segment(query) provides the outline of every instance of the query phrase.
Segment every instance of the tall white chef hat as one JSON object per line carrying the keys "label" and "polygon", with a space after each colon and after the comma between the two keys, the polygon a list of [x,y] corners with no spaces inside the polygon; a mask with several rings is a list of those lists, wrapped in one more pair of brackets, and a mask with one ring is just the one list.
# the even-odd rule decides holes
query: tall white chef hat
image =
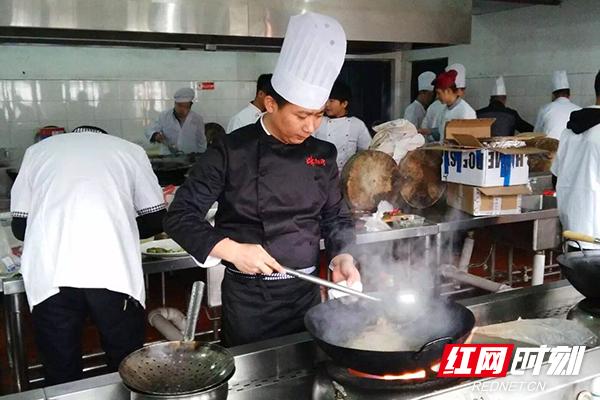
{"label": "tall white chef hat", "polygon": [[495,81],[495,83],[494,87],[492,91],[492,96],[505,96],[507,95],[505,83],[503,76],[499,76]]}
{"label": "tall white chef hat", "polygon": [[271,81],[274,90],[289,102],[308,109],[320,109],[328,99],[333,85],[342,67],[346,51],[346,35],[340,24],[331,17],[311,12],[307,12],[290,18],[280,54]]}
{"label": "tall white chef hat", "polygon": [[181,88],[176,91],[174,95],[174,99],[176,103],[184,103],[191,102],[194,100],[195,94],[193,89],[189,88]]}
{"label": "tall white chef hat", "polygon": [[552,80],[553,88],[552,90],[555,91],[563,89],[570,89],[567,73],[567,71],[563,70],[557,70],[559,71],[554,71]]}
{"label": "tall white chef hat", "polygon": [[460,89],[462,88],[462,89],[466,88],[466,69],[463,64],[456,63],[449,66],[444,70],[448,71],[450,70],[454,70],[457,72],[456,83],[456,87]]}
{"label": "tall white chef hat", "polygon": [[436,78],[436,74],[430,71],[427,71],[422,73],[418,76],[418,90],[421,91],[433,91],[434,89],[433,82]]}

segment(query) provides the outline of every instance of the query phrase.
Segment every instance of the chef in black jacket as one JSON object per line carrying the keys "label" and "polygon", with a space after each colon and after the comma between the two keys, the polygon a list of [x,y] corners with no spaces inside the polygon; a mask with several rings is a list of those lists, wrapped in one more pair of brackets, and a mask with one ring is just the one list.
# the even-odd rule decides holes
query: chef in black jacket
{"label": "chef in black jacket", "polygon": [[532,132],[534,127],[530,124],[522,119],[517,111],[506,106],[507,98],[506,88],[504,79],[501,75],[496,80],[490,101],[488,106],[476,111],[478,118],[494,118],[496,119],[491,128],[492,136],[514,136],[515,131],[522,132]]}
{"label": "chef in black jacket", "polygon": [[[187,180],[178,190],[165,219],[165,231],[200,262],[210,255],[221,258],[227,268],[222,286],[222,313],[223,341],[228,347],[304,331],[303,317],[306,311],[320,301],[319,287],[282,273],[281,265],[316,275],[319,255],[319,239],[323,237],[330,257],[333,281],[346,280],[349,284],[360,281],[360,275],[350,254],[343,251],[354,242],[353,224],[347,207],[340,192],[335,146],[311,136],[320,123],[330,91],[344,61],[346,46],[345,33],[337,21],[329,17],[309,12],[291,18],[265,101],[266,113],[256,123],[236,130],[203,154],[191,171]],[[219,202],[214,228],[205,220],[205,215],[215,200]]]}

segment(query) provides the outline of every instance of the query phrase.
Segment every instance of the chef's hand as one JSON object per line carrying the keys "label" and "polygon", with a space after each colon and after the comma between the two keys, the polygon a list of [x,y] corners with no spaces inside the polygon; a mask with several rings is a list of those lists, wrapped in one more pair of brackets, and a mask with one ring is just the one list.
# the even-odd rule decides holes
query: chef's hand
{"label": "chef's hand", "polygon": [[340,254],[332,259],[331,263],[333,267],[332,276],[333,283],[337,283],[345,280],[349,287],[356,282],[361,282],[360,274],[354,263],[353,255],[347,254]]}
{"label": "chef's hand", "polygon": [[152,136],[150,141],[153,142],[164,143],[165,141],[165,137],[163,133],[161,132],[155,132]]}
{"label": "chef's hand", "polygon": [[284,272],[281,265],[272,257],[268,253],[261,245],[253,244],[238,243],[229,239],[224,239],[215,246],[209,255],[217,257],[230,262],[240,271],[249,274],[262,274],[269,275],[274,272]]}

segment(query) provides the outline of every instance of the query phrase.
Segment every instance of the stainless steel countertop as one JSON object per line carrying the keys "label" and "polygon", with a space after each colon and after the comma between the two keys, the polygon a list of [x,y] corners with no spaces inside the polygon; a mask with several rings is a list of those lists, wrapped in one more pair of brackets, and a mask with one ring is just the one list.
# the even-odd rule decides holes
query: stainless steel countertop
{"label": "stainless steel countertop", "polygon": [[356,244],[365,244],[396,240],[400,240],[410,238],[414,238],[435,235],[440,231],[437,224],[426,221],[424,225],[415,227],[387,230],[389,231],[373,232],[364,232],[358,231],[356,235]]}
{"label": "stainless steel countertop", "polygon": [[[145,258],[142,262],[142,266],[144,274],[150,274],[187,269],[198,266],[191,257],[187,256],[188,257],[170,258],[159,259]],[[0,293],[7,295],[25,292],[23,280],[21,276],[17,276],[17,277],[2,279],[0,283]]]}
{"label": "stainless steel countertop", "polygon": [[[423,226],[376,232],[357,231],[357,244],[365,244],[437,235],[438,233],[479,228],[496,225],[530,221],[545,219],[558,218],[558,210],[553,208],[501,216],[491,216],[475,217],[447,206],[440,206],[414,212],[426,218],[426,222]],[[144,259],[142,265],[145,274],[173,271],[195,267],[196,265],[191,257],[180,257],[182,258],[150,259]],[[0,292],[7,294],[20,293],[24,291],[23,281],[20,277],[5,279],[0,286]],[[322,239],[320,248],[324,248]]]}
{"label": "stainless steel countertop", "polygon": [[547,204],[545,209],[533,211],[526,211],[519,214],[514,214],[498,216],[484,216],[476,217],[445,205],[441,205],[422,210],[415,210],[409,211],[425,218],[425,223],[423,226],[399,229],[393,229],[388,231],[374,232],[367,232],[357,231],[357,244],[362,244],[426,236],[446,232],[473,229],[496,225],[507,224],[545,219],[558,218],[559,215],[558,210],[554,205]]}
{"label": "stainless steel countertop", "polygon": [[559,218],[558,208],[554,207],[535,211],[529,211],[518,214],[514,214],[498,216],[486,216],[476,217],[468,214],[456,209],[444,205],[430,208],[416,213],[426,218],[426,221],[437,225],[439,232],[444,232],[475,229],[489,226],[553,218]]}
{"label": "stainless steel countertop", "polygon": [[[229,400],[270,400],[274,399],[303,400],[311,398],[316,364],[326,359],[306,332],[238,347],[231,349],[236,359],[236,372],[229,382]],[[476,317],[478,326],[523,318],[533,318],[564,317],[569,308],[583,297],[566,280],[544,285],[462,300],[460,302],[472,310]],[[39,397],[43,394],[38,390],[0,397],[4,400],[19,400],[58,399],[81,400],[101,399],[122,400],[129,399],[129,393],[123,385],[117,372],[71,383],[46,388],[42,390],[46,397]],[[415,399],[429,397],[432,393],[415,395],[394,392],[393,399]]]}

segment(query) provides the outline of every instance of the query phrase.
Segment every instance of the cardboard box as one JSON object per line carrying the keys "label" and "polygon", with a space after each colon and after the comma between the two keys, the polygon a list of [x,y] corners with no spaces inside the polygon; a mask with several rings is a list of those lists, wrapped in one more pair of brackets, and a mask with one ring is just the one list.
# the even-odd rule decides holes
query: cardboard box
{"label": "cardboard box", "polygon": [[506,138],[477,138],[471,135],[464,135],[456,134],[454,140],[459,144],[447,144],[429,147],[428,149],[444,151],[441,169],[442,181],[457,183],[481,187],[511,186],[528,184],[529,178],[528,155],[545,153],[545,151],[529,146],[517,148],[497,149],[487,148],[484,143],[492,141],[516,140],[512,137]]}
{"label": "cardboard box", "polygon": [[447,188],[447,204],[452,207],[458,209],[475,216],[515,214],[521,213],[521,205],[522,195],[529,194],[532,192],[527,185],[503,187],[493,187],[485,188],[458,184],[450,183]]}
{"label": "cardboard box", "polygon": [[445,139],[454,139],[456,135],[469,135],[476,138],[482,138],[491,137],[491,127],[496,120],[493,118],[483,118],[481,119],[468,119],[452,120],[447,123],[445,131]]}

